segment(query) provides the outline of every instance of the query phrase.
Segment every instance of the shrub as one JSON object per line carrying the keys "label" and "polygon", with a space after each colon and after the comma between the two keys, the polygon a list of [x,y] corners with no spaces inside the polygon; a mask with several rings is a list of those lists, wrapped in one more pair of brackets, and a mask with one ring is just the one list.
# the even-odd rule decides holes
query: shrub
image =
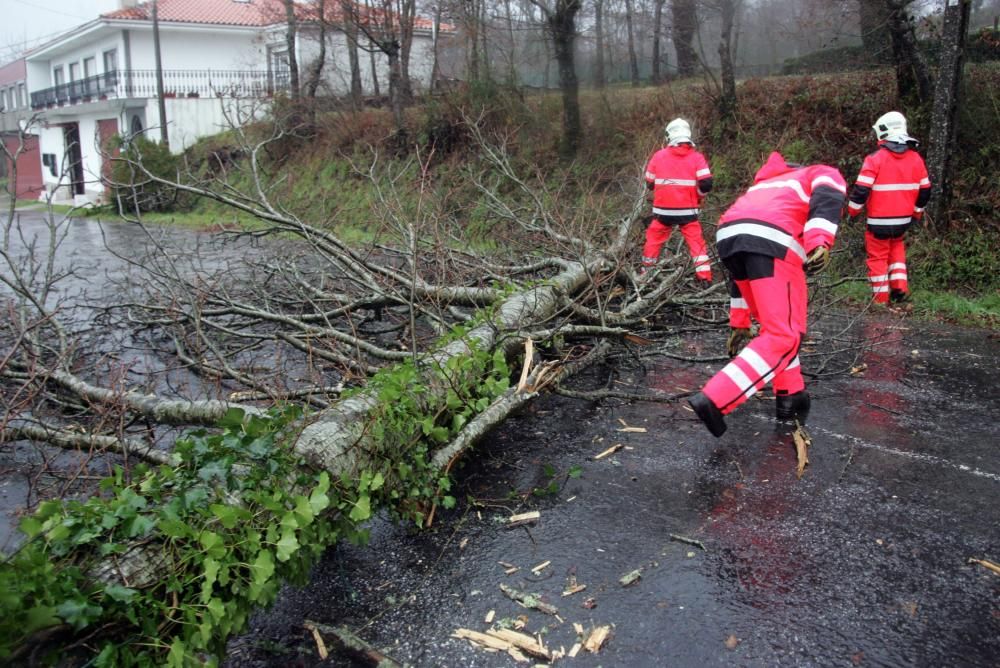
{"label": "shrub", "polygon": [[170,181],[178,180],[182,157],[171,154],[169,148],[140,136],[131,140],[124,146],[120,156],[114,162],[112,172],[114,196],[126,212],[161,212],[174,210],[186,206],[188,198],[183,198],[177,188],[155,181],[148,174]]}

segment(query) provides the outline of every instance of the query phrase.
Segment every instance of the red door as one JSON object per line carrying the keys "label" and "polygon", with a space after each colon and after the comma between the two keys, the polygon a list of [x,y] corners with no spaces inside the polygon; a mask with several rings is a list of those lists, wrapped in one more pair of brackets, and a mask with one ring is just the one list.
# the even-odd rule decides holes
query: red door
{"label": "red door", "polygon": [[[17,161],[16,183],[13,184],[15,197],[19,199],[36,199],[43,188],[41,157],[39,149],[37,136],[29,135],[24,138],[24,143]],[[2,140],[8,152],[12,155],[19,150],[19,140],[17,136],[5,135]],[[7,169],[8,176],[13,170],[9,163]]]}
{"label": "red door", "polygon": [[110,195],[110,185],[112,178],[112,160],[120,155],[120,151],[116,143],[111,140],[118,135],[118,122],[116,118],[98,120],[98,128],[99,142],[102,158],[102,168],[101,173],[106,195]]}

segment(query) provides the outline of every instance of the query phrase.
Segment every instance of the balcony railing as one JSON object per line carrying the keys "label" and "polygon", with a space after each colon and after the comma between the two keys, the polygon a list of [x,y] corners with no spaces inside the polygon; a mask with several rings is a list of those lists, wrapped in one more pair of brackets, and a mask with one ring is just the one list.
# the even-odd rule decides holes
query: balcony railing
{"label": "balcony railing", "polygon": [[[289,73],[246,70],[163,70],[164,97],[233,97],[264,98],[289,88]],[[157,96],[156,70],[127,70],[123,71],[113,71],[40,90],[31,93],[31,107],[35,110],[56,106],[114,98],[152,98]]]}

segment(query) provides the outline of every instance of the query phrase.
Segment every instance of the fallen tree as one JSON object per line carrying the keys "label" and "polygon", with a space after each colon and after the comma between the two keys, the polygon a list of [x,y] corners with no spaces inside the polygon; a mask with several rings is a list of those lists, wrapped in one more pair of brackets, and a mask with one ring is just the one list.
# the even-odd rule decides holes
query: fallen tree
{"label": "fallen tree", "polygon": [[[265,155],[269,146],[289,140],[287,130],[278,123],[263,137],[239,129],[246,192],[227,181],[196,176],[170,182],[130,160],[134,182],[167,186],[223,204],[258,221],[255,231],[233,230],[227,236],[243,245],[239,258],[213,264],[212,248],[179,252],[145,226],[151,252],[144,257],[118,256],[129,269],[115,304],[88,304],[82,318],[56,287],[69,275],[54,262],[66,224],[49,215],[41,234],[13,248],[23,229],[10,215],[3,253],[11,316],[4,336],[13,343],[0,364],[6,391],[3,440],[30,439],[65,448],[99,447],[146,459],[156,467],[121,467],[89,501],[45,502],[21,526],[30,541],[0,569],[4,587],[1,653],[9,660],[50,663],[54,656],[94,658],[96,665],[212,663],[254,608],[271,603],[283,581],[302,582],[316,556],[338,539],[366,540],[364,524],[379,509],[422,526],[436,506],[452,507],[450,464],[478,439],[533,396],[610,355],[631,355],[628,339],[651,345],[676,339],[681,330],[656,317],[661,309],[692,315],[699,331],[723,325],[724,286],[691,292],[683,262],[641,288],[627,263],[643,198],[627,197],[629,213],[607,224],[595,224],[589,210],[573,220],[551,209],[559,199],[541,180],[522,180],[502,143],[488,141],[475,123],[469,125],[487,166],[474,177],[497,222],[525,240],[489,255],[473,251],[432,206],[425,161],[385,162],[377,154],[354,170],[376,192],[389,245],[349,246],[332,228],[308,223],[275,200]],[[172,358],[174,365],[159,373],[106,352],[116,346]],[[178,371],[201,381],[200,396],[170,396]],[[529,340],[544,347],[545,363],[523,354],[521,381],[513,388],[511,371]],[[222,430],[179,433],[176,426],[216,424]],[[397,187],[404,183],[422,195],[409,206]],[[141,226],[141,212],[123,209],[121,216]],[[680,397],[645,394],[645,398],[669,402]],[[142,370],[138,388],[129,373]],[[580,344],[563,353],[566,340]]]}

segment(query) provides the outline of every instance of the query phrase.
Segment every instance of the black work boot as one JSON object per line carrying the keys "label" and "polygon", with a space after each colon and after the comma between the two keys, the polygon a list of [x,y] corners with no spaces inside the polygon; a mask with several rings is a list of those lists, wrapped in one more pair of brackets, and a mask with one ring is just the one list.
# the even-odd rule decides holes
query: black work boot
{"label": "black work boot", "polygon": [[707,396],[699,392],[689,398],[688,402],[698,416],[713,435],[719,437],[726,431],[727,427],[722,413]]}
{"label": "black work boot", "polygon": [[890,292],[890,303],[903,304],[910,302],[910,296],[908,292],[902,290],[894,289]]}
{"label": "black work boot", "polygon": [[801,423],[805,423],[811,404],[810,397],[806,389],[792,394],[776,395],[776,416],[778,420],[785,420],[789,421],[797,419]]}

